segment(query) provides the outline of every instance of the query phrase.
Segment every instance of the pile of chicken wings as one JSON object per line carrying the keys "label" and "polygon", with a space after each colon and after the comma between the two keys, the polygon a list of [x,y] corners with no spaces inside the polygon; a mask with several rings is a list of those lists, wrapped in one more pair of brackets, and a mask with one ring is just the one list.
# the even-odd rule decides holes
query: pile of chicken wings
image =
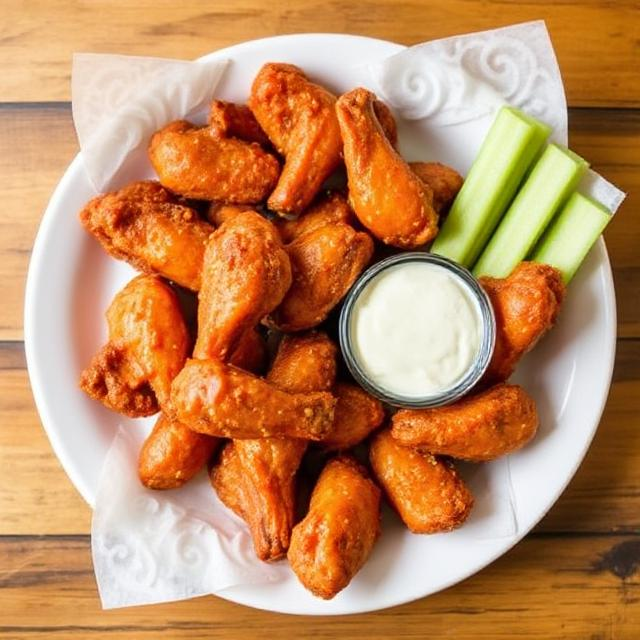
{"label": "pile of chicken wings", "polygon": [[[257,74],[246,106],[214,100],[206,127],[176,120],[155,133],[149,141],[148,154],[159,180],[137,182],[91,200],[80,213],[80,221],[109,254],[141,272],[116,295],[106,314],[110,337],[81,375],[80,388],[110,409],[132,418],[160,414],[139,455],[139,477],[150,489],[177,489],[206,467],[218,498],[248,524],[258,558],[267,562],[286,557],[305,588],[327,600],[345,588],[367,559],[380,533],[381,493],[412,532],[426,534],[451,530],[465,522],[474,500],[451,459],[485,462],[515,450],[533,438],[539,423],[534,402],[521,387],[506,383],[519,360],[554,323],[565,292],[560,276],[551,266],[522,262],[507,279],[480,279],[494,307],[498,338],[490,367],[474,393],[452,405],[435,409],[391,411],[349,379],[334,339],[336,307],[367,265],[393,251],[422,248],[437,235],[438,225],[461,186],[462,178],[452,169],[436,162],[407,162],[398,154],[396,124],[391,110],[367,90],[358,87],[338,98],[291,64],[268,63]],[[197,306],[197,322],[188,308]]]}

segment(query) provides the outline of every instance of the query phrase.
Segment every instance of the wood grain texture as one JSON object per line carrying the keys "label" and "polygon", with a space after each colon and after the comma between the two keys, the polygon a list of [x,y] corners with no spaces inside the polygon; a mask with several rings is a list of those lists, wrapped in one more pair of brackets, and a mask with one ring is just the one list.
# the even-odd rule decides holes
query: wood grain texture
{"label": "wood grain texture", "polygon": [[[308,638],[332,640],[336,638],[454,638],[458,640],[504,640],[516,638],[636,640],[640,634],[640,582],[637,563],[640,544],[639,536],[549,537],[528,538],[484,571],[453,588],[407,605],[373,613],[332,618],[287,616],[253,610],[209,596],[183,602],[101,612],[92,571],[88,538],[0,538],[0,594],[4,606],[0,607],[0,637],[23,639],[66,637],[90,640],[107,637],[120,639],[171,638],[218,638],[223,639]],[[553,600],[553,616],[549,607]]]}
{"label": "wood grain texture", "polygon": [[[55,186],[77,151],[69,104],[0,107],[0,175],[4,176],[0,184],[0,200],[5,208],[0,220],[0,279],[5,285],[3,304],[0,308],[0,340],[21,340],[24,285],[30,250],[40,219]],[[640,209],[640,112],[625,110],[595,110],[575,109],[570,112],[571,146],[590,161],[595,169],[630,194],[605,234],[612,261],[618,294],[619,316],[619,333],[623,336],[640,336],[640,306],[635,303],[640,292],[640,215],[635,215]]]}
{"label": "wood grain texture", "polygon": [[351,4],[338,0],[275,0],[269,3],[258,0],[236,0],[232,2],[204,2],[189,0],[180,3],[144,1],[133,3],[122,0],[8,2],[2,2],[2,21],[0,25],[0,66],[3,70],[3,101],[68,100],[71,55],[76,51],[111,52],[191,59],[222,47],[251,39],[288,33],[320,31],[357,34],[387,39],[410,45],[431,39],[537,19],[545,19],[557,53],[571,106],[640,106],[640,87],[635,72],[640,66],[640,49],[638,45],[638,3],[634,1],[574,0],[547,2],[507,0],[481,3],[471,0],[442,0],[427,2],[416,0],[365,0]]}
{"label": "wood grain texture", "polygon": [[[602,422],[587,457],[567,490],[537,529],[547,532],[599,533],[640,531],[640,463],[629,452],[640,452],[640,340],[624,340],[619,342],[614,382]],[[0,469],[11,469],[11,490],[0,490],[0,535],[33,534],[84,534],[90,531],[90,512],[71,484],[53,453],[42,428],[32,400],[26,372],[23,367],[19,345],[5,345],[0,348],[0,422]]]}

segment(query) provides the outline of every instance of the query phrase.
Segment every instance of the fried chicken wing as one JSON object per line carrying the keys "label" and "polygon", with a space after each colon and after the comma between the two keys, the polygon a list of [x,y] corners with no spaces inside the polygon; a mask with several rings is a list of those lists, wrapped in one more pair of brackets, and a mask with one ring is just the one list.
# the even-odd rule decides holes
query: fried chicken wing
{"label": "fried chicken wing", "polygon": [[216,360],[189,360],[173,382],[171,400],[176,418],[198,432],[216,436],[235,438],[288,437],[322,441],[333,427],[335,399],[329,392],[292,394],[279,390],[276,386],[241,370]]}
{"label": "fried chicken wing", "polygon": [[269,208],[280,213],[299,214],[309,205],[325,180],[339,166],[342,142],[335,112],[336,97],[324,88],[310,81],[300,69],[290,64],[268,63],[263,66],[254,80],[248,104],[255,117],[279,153],[285,157],[285,163],[277,185],[268,201]]}
{"label": "fried chicken wing", "polygon": [[231,203],[256,203],[264,200],[274,187],[280,174],[279,161],[256,143],[250,143],[234,138],[220,137],[212,127],[199,128],[185,121],[175,121],[156,132],[151,138],[148,151],[150,160],[162,184],[176,193],[189,198],[220,201]]}
{"label": "fried chicken wing", "polygon": [[261,128],[250,109],[246,106],[220,100],[215,100],[211,103],[208,121],[210,127],[219,137],[235,137],[248,142],[255,142],[263,146],[268,146],[270,142],[267,136]]}
{"label": "fried chicken wing", "polygon": [[338,383],[333,392],[337,399],[334,422],[334,428],[330,435],[323,443],[323,447],[330,450],[346,450],[360,443],[382,424],[385,414],[381,402],[367,393],[363,389],[356,385],[344,383]]}
{"label": "fried chicken wing", "polygon": [[263,439],[239,440],[231,441],[225,446],[218,462],[211,470],[211,483],[222,502],[246,522],[251,533],[257,557],[264,561],[276,560],[284,556],[288,548],[295,511],[295,477],[306,447],[305,440],[265,438]]}
{"label": "fried chicken wing", "polygon": [[424,183],[430,187],[433,194],[433,207],[439,215],[448,210],[461,188],[464,180],[460,174],[450,167],[446,165],[436,162],[410,162],[409,165],[411,169]]}
{"label": "fried chicken wing", "polygon": [[538,426],[538,415],[534,401],[521,387],[502,383],[476,395],[468,397],[451,405],[431,409],[405,410],[398,411],[392,418],[392,434],[402,445],[413,446],[436,455],[443,455],[475,462],[489,461],[512,452],[522,447],[535,436]]}
{"label": "fried chicken wing", "polygon": [[415,248],[433,239],[438,231],[438,217],[433,205],[433,195],[430,188],[420,180],[395,150],[387,138],[375,114],[374,108],[375,96],[367,90],[359,88],[341,96],[337,102],[336,109],[344,146],[344,159],[347,171],[350,203],[362,224],[384,243],[403,248]]}
{"label": "fried chicken wing", "polygon": [[426,534],[449,531],[461,525],[467,518],[473,505],[473,497],[451,463],[436,457],[429,453],[423,453],[402,445],[393,438],[389,430],[384,430],[375,436],[371,444],[369,455],[374,475],[403,521],[413,533]]}
{"label": "fried chicken wing", "polygon": [[138,472],[141,482],[150,489],[172,489],[184,485],[205,465],[220,443],[219,439],[195,432],[184,425],[161,414],[148,438],[146,439],[139,456]]}
{"label": "fried chicken wing", "polygon": [[185,363],[190,341],[177,298],[173,290],[158,277],[142,275],[135,278],[116,295],[106,314],[109,331],[109,341],[98,353],[81,375],[79,385],[88,395],[100,401],[109,408],[132,417],[151,415],[167,405],[171,382]]}
{"label": "fried chicken wing", "polygon": [[214,228],[199,219],[196,211],[182,203],[171,192],[155,181],[144,181],[133,183],[118,191],[93,198],[82,210],[79,217],[85,229],[95,236],[109,254],[117,259],[124,260],[140,271],[161,275],[191,290],[199,290],[205,245]]}
{"label": "fried chicken wing", "polygon": [[354,220],[354,214],[345,197],[340,192],[329,192],[324,195],[298,218],[292,220],[280,219],[275,222],[284,243],[290,243],[306,233],[313,231],[324,226],[340,223],[351,224]]}
{"label": "fried chicken wing", "polygon": [[293,281],[291,287],[280,304],[269,317],[268,324],[286,332],[297,331],[314,327],[321,323],[344,296],[371,259],[373,252],[373,242],[368,234],[356,231],[349,225],[340,223],[321,227],[304,234],[285,247],[291,261]]}
{"label": "fried chicken wing", "polygon": [[[221,500],[247,522],[252,535],[257,556],[263,560],[275,560],[286,554],[295,517],[295,476],[307,446],[305,440],[285,438],[237,439],[226,446],[218,463],[212,470],[211,481]],[[316,391],[328,391],[333,386],[336,372],[336,348],[326,335],[318,332],[312,332],[306,335],[285,337],[280,344],[276,357],[267,378],[269,382],[290,393],[306,393]]]}
{"label": "fried chicken wing", "polygon": [[291,269],[289,257],[283,248],[279,235],[273,224],[255,212],[248,212],[224,223],[210,238],[205,255],[201,289],[199,293],[198,324],[198,336],[194,350],[194,357],[226,359],[228,353],[234,349],[242,335],[252,328],[281,302],[291,283]]}
{"label": "fried chicken wing", "polygon": [[552,266],[530,262],[521,262],[507,278],[499,279],[488,277],[481,277],[479,281],[489,297],[493,307],[496,321],[496,342],[493,355],[488,368],[482,379],[482,384],[491,384],[508,379],[522,356],[534,347],[537,342],[555,323],[566,291],[560,272]]}
{"label": "fried chicken wing", "polygon": [[292,569],[302,584],[315,595],[325,599],[331,599],[347,586],[367,560],[380,533],[380,490],[368,477],[365,469],[351,457],[343,456],[331,460],[324,468],[314,489],[306,517],[293,529],[288,557]]}
{"label": "fried chicken wing", "polygon": [[311,331],[303,334],[284,336],[280,344],[270,371],[267,376],[267,380],[281,389],[293,393],[306,393],[318,391],[330,391],[335,383],[337,364],[337,348],[324,332]]}

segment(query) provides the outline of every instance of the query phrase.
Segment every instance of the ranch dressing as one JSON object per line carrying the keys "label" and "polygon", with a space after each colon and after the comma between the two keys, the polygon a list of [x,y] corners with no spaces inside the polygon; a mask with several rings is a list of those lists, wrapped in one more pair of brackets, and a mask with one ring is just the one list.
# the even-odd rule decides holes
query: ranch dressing
{"label": "ranch dressing", "polygon": [[370,281],[357,298],[351,316],[349,329],[354,355],[367,377],[378,387],[390,393],[409,398],[424,398],[453,387],[474,364],[481,346],[483,321],[477,300],[462,279],[439,265],[425,262],[406,262],[392,266],[382,271]]}

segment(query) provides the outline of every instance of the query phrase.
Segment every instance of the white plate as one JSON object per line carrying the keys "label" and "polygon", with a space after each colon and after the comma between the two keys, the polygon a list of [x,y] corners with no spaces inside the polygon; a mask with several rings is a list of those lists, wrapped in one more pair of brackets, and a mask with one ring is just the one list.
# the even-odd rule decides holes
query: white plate
{"label": "white plate", "polygon": [[[300,614],[333,614],[362,612],[392,606],[431,594],[468,577],[507,551],[542,518],[569,482],[585,454],[599,422],[611,380],[616,334],[615,301],[611,272],[604,242],[600,239],[571,285],[558,325],[522,363],[517,377],[538,402],[542,424],[537,440],[511,458],[513,494],[517,504],[518,535],[488,540],[471,538],[464,527],[454,533],[434,536],[413,536],[392,518],[385,517],[384,531],[372,557],[348,588],[331,602],[314,599],[293,577],[277,585],[239,587],[225,591],[224,598],[263,609]],[[53,447],[69,477],[88,503],[93,504],[101,465],[117,426],[126,420],[83,395],[77,388],[78,375],[107,335],[103,314],[115,292],[134,274],[128,266],[110,258],[80,226],[76,214],[94,194],[79,156],[74,159],[54,193],[39,228],[29,269],[25,309],[25,343],[30,378],[39,413]],[[388,56],[402,49],[400,45],[383,41],[343,35],[293,35],[248,42],[207,56],[233,60],[216,94],[223,99],[245,101],[254,74],[265,61],[293,61],[337,92],[353,88],[349,67]],[[429,133],[421,122],[401,123],[400,134],[406,153],[429,147]],[[476,150],[456,144],[446,148],[446,140],[438,140],[438,158],[465,170]]]}

